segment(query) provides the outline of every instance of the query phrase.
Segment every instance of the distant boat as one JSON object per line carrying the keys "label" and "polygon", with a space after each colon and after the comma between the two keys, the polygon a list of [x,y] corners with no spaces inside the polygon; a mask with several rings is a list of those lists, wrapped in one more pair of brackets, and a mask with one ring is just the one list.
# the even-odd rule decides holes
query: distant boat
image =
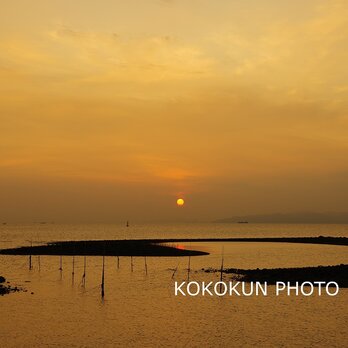
{"label": "distant boat", "polygon": [[238,221],[238,223],[242,224],[243,223],[248,223],[248,221]]}

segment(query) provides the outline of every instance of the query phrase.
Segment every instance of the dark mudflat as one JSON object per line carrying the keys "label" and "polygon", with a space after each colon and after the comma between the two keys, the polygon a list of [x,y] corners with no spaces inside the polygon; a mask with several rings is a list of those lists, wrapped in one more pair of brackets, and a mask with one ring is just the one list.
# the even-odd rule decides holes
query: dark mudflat
{"label": "dark mudflat", "polygon": [[161,243],[165,242],[169,243],[186,242],[264,242],[271,243],[269,242],[282,243],[293,243],[316,244],[341,245],[348,246],[348,237],[331,237],[320,236],[316,237],[272,237],[250,238],[206,238],[168,239],[155,239],[147,240],[156,243]]}
{"label": "dark mudflat", "polygon": [[[307,282],[314,282],[319,281],[330,282],[332,281],[337,283],[341,288],[348,288],[348,265],[341,265],[294,268],[261,269],[237,269],[235,268],[223,269],[223,273],[227,274],[231,274],[232,278],[247,282],[266,282],[271,285],[277,282],[290,282],[291,284]],[[221,270],[215,269],[205,269],[204,272],[221,272]]]}
{"label": "dark mudflat", "polygon": [[179,249],[173,246],[144,240],[104,240],[94,241],[69,241],[49,243],[45,245],[28,247],[24,247],[0,250],[0,254],[15,255],[74,255],[105,256],[192,256],[207,255],[208,253],[200,251]]}

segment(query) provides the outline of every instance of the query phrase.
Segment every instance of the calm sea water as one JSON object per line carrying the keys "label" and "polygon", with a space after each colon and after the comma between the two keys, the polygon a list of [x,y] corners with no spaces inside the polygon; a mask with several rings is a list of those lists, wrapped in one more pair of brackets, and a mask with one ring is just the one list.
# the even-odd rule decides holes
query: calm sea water
{"label": "calm sea water", "polygon": [[[87,257],[86,287],[82,288],[83,257],[76,257],[74,278],[72,274],[72,257],[63,257],[63,272],[59,271],[59,256],[41,256],[39,269],[38,257],[33,257],[33,270],[28,271],[28,256],[4,256],[0,257],[0,273],[15,285],[24,286],[28,291],[0,297],[0,341],[2,346],[10,347],[49,346],[103,347],[206,346],[262,346],[306,347],[323,346],[344,347],[348,341],[346,329],[348,322],[348,290],[342,289],[337,297],[318,296],[304,297],[273,296],[271,291],[268,297],[174,297],[174,281],[186,280],[187,274],[188,258],[146,258],[148,273],[145,273],[145,258],[133,258],[134,267],[132,273],[130,257],[121,257],[119,269],[115,257],[106,257],[105,288],[105,299],[101,299],[100,292],[102,257]],[[4,248],[59,240],[102,239],[220,237],[348,236],[348,225],[199,224],[131,225],[128,229],[123,225],[64,225],[48,224],[14,225],[0,225],[0,248]],[[348,263],[348,249],[342,246],[263,243],[188,243],[185,247],[209,251],[210,255],[191,258],[191,280],[204,281],[218,281],[218,275],[202,272],[201,268],[220,266],[223,249],[225,267],[249,268],[310,266]],[[178,271],[172,280],[173,269],[177,267]]]}

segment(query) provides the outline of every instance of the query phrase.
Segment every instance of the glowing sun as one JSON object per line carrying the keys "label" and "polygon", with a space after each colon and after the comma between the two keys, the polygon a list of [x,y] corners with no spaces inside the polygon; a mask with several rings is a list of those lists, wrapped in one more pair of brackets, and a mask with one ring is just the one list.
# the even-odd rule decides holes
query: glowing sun
{"label": "glowing sun", "polygon": [[177,203],[176,201],[177,205],[178,206],[183,206],[185,203],[184,199],[181,198],[177,199]]}

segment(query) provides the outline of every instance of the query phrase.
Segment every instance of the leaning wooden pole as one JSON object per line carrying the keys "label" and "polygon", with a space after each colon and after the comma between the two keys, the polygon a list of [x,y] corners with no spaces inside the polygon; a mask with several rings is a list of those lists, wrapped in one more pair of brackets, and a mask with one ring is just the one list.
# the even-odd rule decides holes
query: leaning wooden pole
{"label": "leaning wooden pole", "polygon": [[179,261],[176,267],[173,272],[172,277],[173,280],[174,278],[174,277],[178,269],[179,263]]}
{"label": "leaning wooden pole", "polygon": [[190,261],[191,263],[190,259],[191,261],[191,256],[189,256],[188,259],[188,270],[187,279],[188,283],[190,279]]}
{"label": "leaning wooden pole", "polygon": [[131,256],[131,272],[133,272],[133,256]]}
{"label": "leaning wooden pole", "polygon": [[145,265],[145,274],[147,275],[148,274],[147,261],[146,256],[144,257]]}

